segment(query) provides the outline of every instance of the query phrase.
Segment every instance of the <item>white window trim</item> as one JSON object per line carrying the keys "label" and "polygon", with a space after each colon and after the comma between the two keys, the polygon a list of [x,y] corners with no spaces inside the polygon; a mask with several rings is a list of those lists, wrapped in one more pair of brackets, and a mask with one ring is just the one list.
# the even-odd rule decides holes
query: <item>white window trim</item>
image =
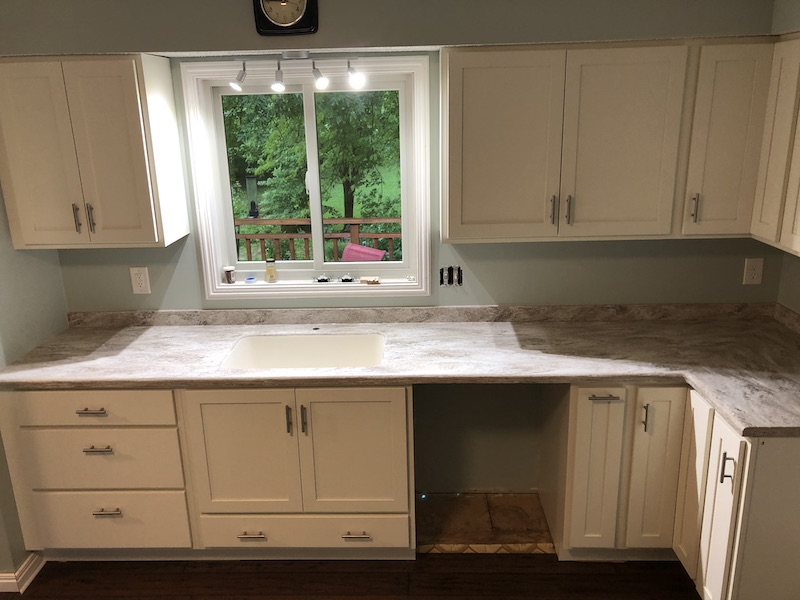
{"label": "white window trim", "polygon": [[[220,200],[230,193],[221,187],[229,184],[221,171],[214,119],[216,107],[213,88],[225,85],[236,76],[242,64],[236,61],[183,62],[181,70],[193,191],[195,200],[198,234],[206,299],[227,300],[237,298],[414,296],[430,295],[430,133],[428,56],[401,56],[394,57],[360,57],[352,63],[370,76],[406,74],[410,76],[409,103],[411,138],[410,148],[404,150],[409,175],[407,180],[413,209],[407,218],[403,210],[403,231],[408,225],[410,270],[417,276],[392,279],[382,275],[380,285],[334,282],[335,276],[350,269],[355,276],[369,276],[369,263],[340,263],[331,269],[332,282],[315,284],[311,279],[300,280],[287,277],[275,283],[263,282],[263,268],[253,272],[237,271],[235,285],[223,283],[223,267],[236,261],[228,249],[230,208]],[[276,68],[276,58],[253,57],[247,60],[247,85],[257,84],[268,90]],[[316,59],[317,66],[330,78],[345,76],[347,59]],[[280,64],[285,76],[310,70],[310,61],[285,61]],[[381,271],[386,272],[398,267],[389,263],[381,263]],[[256,283],[244,283],[246,276],[257,276]],[[408,250],[404,242],[404,256]]]}

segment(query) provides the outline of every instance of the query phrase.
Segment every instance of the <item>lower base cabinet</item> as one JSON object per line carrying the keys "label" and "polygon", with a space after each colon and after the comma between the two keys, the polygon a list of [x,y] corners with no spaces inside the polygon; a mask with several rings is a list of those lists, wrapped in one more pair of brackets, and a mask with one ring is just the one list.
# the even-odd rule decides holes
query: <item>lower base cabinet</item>
{"label": "lower base cabinet", "polygon": [[197,547],[233,547],[340,548],[361,547],[410,548],[413,540],[410,516],[408,389],[399,387],[223,390],[185,390],[179,395],[186,427],[187,462],[191,475],[194,504],[198,525]]}

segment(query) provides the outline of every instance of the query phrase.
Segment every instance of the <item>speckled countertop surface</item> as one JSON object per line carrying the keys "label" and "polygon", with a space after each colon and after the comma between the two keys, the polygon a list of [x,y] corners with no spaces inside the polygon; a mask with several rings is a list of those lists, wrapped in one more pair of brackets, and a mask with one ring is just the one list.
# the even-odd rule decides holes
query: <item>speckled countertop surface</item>
{"label": "speckled countertop surface", "polygon": [[[358,322],[314,322],[310,317],[297,324],[236,323],[192,325],[138,325],[83,323],[72,327],[0,373],[0,389],[244,387],[446,383],[566,383],[601,381],[665,383],[685,382],[699,391],[735,429],[747,436],[800,436],[800,335],[764,315],[707,320],[709,315],[686,321],[672,319],[584,321],[490,321]],[[359,368],[288,368],[242,371],[219,366],[239,339],[252,335],[379,333],[386,337],[382,365]],[[178,321],[209,323],[209,319],[185,318]]]}

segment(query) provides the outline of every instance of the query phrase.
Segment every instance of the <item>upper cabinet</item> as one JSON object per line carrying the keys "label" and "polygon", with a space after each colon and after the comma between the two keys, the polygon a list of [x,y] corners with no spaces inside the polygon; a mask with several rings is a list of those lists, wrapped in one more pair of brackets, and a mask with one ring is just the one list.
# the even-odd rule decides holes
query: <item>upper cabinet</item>
{"label": "upper cabinet", "polygon": [[454,242],[487,241],[521,241],[560,236],[590,237],[670,234],[687,53],[684,46],[613,49],[561,50],[452,50],[443,52],[444,108],[443,163],[443,240]]}
{"label": "upper cabinet", "polygon": [[702,47],[692,129],[683,226],[683,234],[749,234],[758,169],[758,165],[773,49],[773,44],[706,45]]}
{"label": "upper cabinet", "polygon": [[0,63],[0,180],[15,249],[166,246],[189,233],[182,160],[169,61],[160,57],[137,55],[131,56],[65,58],[58,60],[29,60]]}

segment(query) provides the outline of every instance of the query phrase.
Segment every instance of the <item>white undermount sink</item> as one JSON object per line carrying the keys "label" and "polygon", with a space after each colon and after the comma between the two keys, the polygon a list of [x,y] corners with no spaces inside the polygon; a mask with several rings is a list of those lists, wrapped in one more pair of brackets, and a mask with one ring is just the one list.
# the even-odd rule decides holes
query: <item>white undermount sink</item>
{"label": "white undermount sink", "polygon": [[379,334],[368,333],[346,334],[321,334],[263,335],[246,336],[240,339],[222,363],[221,368],[246,370],[280,368],[349,367],[367,367],[381,364],[384,346],[384,337]]}

